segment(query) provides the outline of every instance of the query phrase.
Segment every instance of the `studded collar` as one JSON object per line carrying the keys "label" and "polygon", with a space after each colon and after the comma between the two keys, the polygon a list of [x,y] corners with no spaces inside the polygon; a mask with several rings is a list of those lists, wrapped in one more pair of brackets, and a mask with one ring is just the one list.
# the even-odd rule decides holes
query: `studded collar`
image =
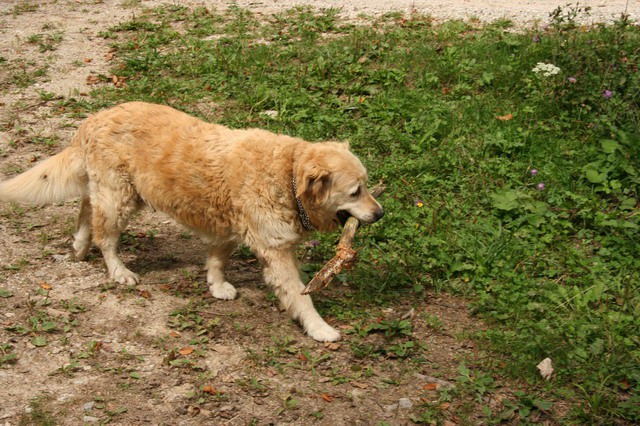
{"label": "studded collar", "polygon": [[308,231],[312,231],[316,230],[311,221],[307,213],[302,204],[301,198],[297,196],[297,186],[295,176],[292,176],[292,183],[293,195],[296,202],[298,212],[301,223],[304,229]]}

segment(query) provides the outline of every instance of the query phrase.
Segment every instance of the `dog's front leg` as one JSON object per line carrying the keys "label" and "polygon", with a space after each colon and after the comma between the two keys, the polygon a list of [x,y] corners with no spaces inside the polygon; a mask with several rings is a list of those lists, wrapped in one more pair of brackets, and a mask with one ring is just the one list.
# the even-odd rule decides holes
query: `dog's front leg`
{"label": "dog's front leg", "polygon": [[274,287],[275,292],[283,306],[291,316],[299,321],[308,335],[319,342],[332,342],[340,339],[340,333],[324,321],[316,310],[309,295],[300,295],[305,286],[300,280],[297,260],[292,252],[272,250],[262,254],[261,258],[264,264],[265,281]]}

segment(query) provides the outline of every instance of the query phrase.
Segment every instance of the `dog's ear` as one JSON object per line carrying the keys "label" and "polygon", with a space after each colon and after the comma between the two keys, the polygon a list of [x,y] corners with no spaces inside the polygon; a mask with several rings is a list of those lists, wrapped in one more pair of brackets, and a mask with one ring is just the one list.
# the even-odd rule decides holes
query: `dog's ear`
{"label": "dog's ear", "polygon": [[323,203],[326,199],[329,193],[330,179],[330,172],[318,165],[311,165],[304,170],[302,177],[299,182],[296,195],[298,197],[304,197],[311,205],[318,205]]}

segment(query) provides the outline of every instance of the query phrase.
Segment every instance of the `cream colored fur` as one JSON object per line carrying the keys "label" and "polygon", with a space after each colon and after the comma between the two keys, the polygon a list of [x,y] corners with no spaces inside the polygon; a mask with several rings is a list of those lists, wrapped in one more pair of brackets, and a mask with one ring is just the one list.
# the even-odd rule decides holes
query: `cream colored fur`
{"label": "cream colored fur", "polygon": [[124,104],[98,113],[82,123],[68,148],[8,181],[0,183],[0,200],[44,204],[82,196],[82,204],[73,245],[77,259],[85,258],[92,240],[102,251],[110,277],[119,283],[136,284],[140,278],[125,267],[117,253],[118,240],[132,214],[145,204],[171,215],[174,219],[203,236],[208,243],[207,278],[211,293],[218,299],[234,299],[238,292],[225,278],[224,269],[229,256],[239,243],[248,246],[262,262],[266,282],[273,286],[282,304],[292,317],[299,320],[310,337],[320,341],[335,341],[341,335],[318,315],[309,296],[300,295],[304,286],[300,279],[294,251],[306,232],[301,223],[293,192],[292,177],[297,180],[297,194],[313,225],[318,231],[331,231],[339,225],[338,211],[346,211],[363,222],[374,222],[384,215],[382,208],[367,191],[367,171],[344,143],[329,142],[312,144],[299,139],[255,129],[235,130],[205,122],[168,107],[137,102]]}

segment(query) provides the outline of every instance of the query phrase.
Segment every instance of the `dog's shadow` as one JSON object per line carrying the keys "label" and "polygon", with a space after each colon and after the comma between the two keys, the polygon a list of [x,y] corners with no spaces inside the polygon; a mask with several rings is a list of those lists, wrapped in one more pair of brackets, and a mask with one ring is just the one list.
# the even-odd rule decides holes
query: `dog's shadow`
{"label": "dog's shadow", "polygon": [[[150,237],[138,234],[133,237],[129,236],[121,239],[119,251],[127,267],[141,276],[143,282],[166,282],[187,279],[191,279],[206,283],[206,276],[205,265],[208,245],[203,240],[197,237],[184,238],[179,235],[171,235]],[[238,283],[263,283],[260,265],[254,255],[240,247],[231,256],[226,269],[226,274],[229,280]],[[100,251],[94,248],[92,252],[97,256],[101,256]]]}

